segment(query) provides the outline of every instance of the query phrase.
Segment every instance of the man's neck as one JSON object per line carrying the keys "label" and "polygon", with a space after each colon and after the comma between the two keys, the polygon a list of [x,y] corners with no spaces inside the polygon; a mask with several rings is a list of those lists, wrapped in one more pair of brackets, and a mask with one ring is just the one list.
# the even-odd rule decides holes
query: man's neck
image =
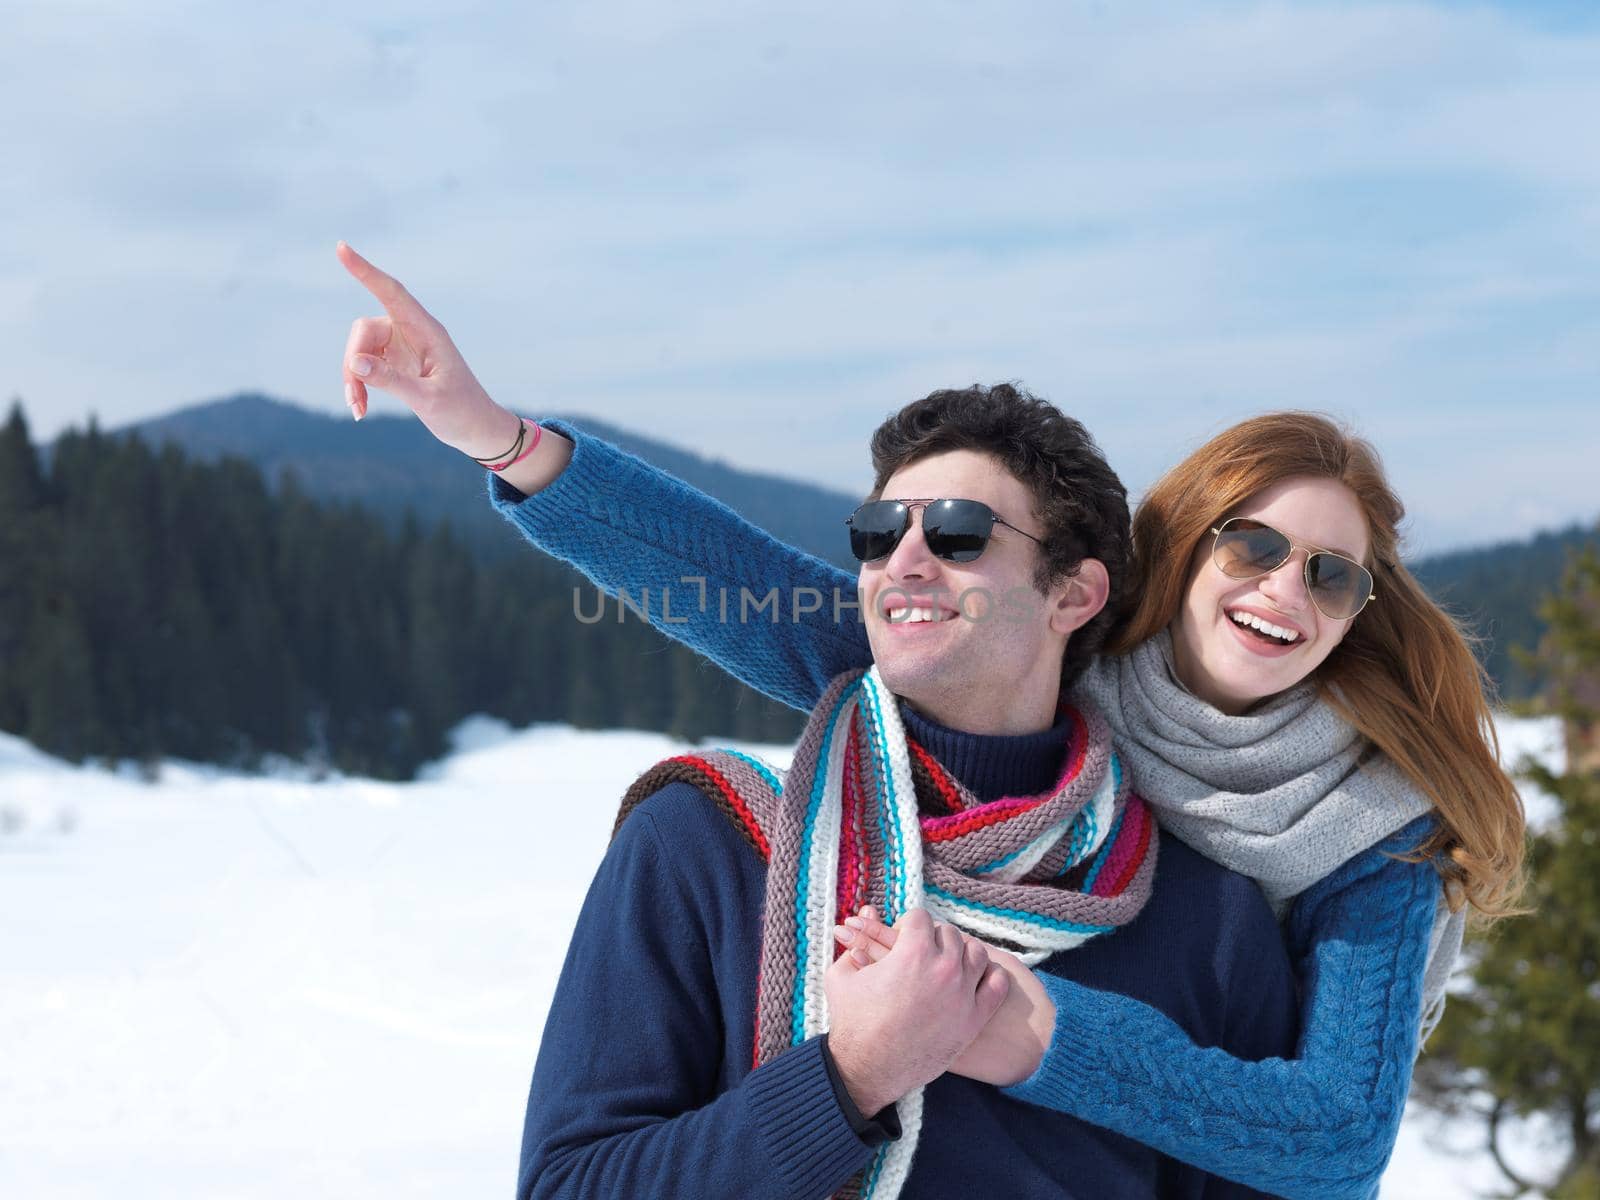
{"label": "man's neck", "polygon": [[902,700],[914,705],[919,714],[947,728],[978,736],[1014,737],[1034,734],[1050,728],[1056,722],[1060,696],[1058,680],[1048,692],[1027,681],[1018,681],[1011,687],[970,687],[950,692],[921,695],[915,700]]}
{"label": "man's neck", "polygon": [[901,711],[909,735],[982,802],[1010,795],[1034,795],[1054,787],[1059,778],[1073,726],[1069,718],[1022,734],[975,733],[953,728],[916,710],[909,702],[901,701]]}

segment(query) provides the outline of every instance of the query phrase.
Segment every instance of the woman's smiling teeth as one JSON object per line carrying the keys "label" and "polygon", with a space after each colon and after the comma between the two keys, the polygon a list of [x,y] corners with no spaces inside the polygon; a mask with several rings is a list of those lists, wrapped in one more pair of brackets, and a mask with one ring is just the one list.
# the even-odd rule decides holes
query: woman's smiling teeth
{"label": "woman's smiling teeth", "polygon": [[1236,610],[1227,614],[1234,623],[1290,645],[1299,640],[1301,635],[1298,631],[1277,626],[1251,613],[1240,610]]}

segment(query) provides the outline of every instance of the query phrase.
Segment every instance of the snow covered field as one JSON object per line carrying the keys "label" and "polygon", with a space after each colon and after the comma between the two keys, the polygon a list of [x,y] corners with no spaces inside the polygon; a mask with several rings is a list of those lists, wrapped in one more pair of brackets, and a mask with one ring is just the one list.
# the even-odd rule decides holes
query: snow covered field
{"label": "snow covered field", "polygon": [[[37,1199],[200,1197],[216,1200],[510,1196],[514,1186],[523,1110],[538,1038],[572,925],[625,788],[641,770],[679,747],[660,735],[542,727],[516,732],[476,719],[458,729],[455,752],[415,784],[236,775],[180,764],[163,765],[157,781],[62,764],[0,734],[0,1197]],[[1470,1129],[1443,1130],[1428,1116],[1410,1116],[1382,1195],[1403,1200],[1465,1197],[1499,1182]],[[1503,721],[1508,760],[1527,752],[1558,759],[1556,728],[1548,721]]]}

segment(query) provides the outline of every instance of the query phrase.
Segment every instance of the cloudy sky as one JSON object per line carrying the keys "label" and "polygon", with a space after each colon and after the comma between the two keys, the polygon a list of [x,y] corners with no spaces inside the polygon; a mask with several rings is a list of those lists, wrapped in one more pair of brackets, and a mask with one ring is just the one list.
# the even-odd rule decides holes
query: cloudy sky
{"label": "cloudy sky", "polygon": [[1585,3],[955,3],[835,5],[676,0],[479,4],[10,0],[0,55],[9,100],[0,113],[0,399],[20,395],[41,438],[95,413],[110,426],[249,388],[343,416],[339,356],[350,320],[375,310],[332,257],[341,237],[396,274],[446,322],[491,393],[527,412],[586,412],[743,464],[859,489],[867,434],[888,410],[935,387],[1015,378],[1086,420],[1135,491],[1222,424],[1264,408],[1311,407],[1347,417],[1380,445],[1411,509],[1415,550],[1479,543],[1600,514],[1600,17]]}

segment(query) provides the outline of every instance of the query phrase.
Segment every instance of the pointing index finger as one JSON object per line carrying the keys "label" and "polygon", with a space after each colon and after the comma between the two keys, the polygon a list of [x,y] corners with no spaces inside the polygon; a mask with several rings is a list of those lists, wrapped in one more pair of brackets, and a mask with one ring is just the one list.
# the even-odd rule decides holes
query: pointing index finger
{"label": "pointing index finger", "polygon": [[344,266],[383,306],[391,317],[403,321],[419,321],[432,323],[432,318],[399,282],[367,260],[345,242],[340,241],[336,248],[337,255]]}

